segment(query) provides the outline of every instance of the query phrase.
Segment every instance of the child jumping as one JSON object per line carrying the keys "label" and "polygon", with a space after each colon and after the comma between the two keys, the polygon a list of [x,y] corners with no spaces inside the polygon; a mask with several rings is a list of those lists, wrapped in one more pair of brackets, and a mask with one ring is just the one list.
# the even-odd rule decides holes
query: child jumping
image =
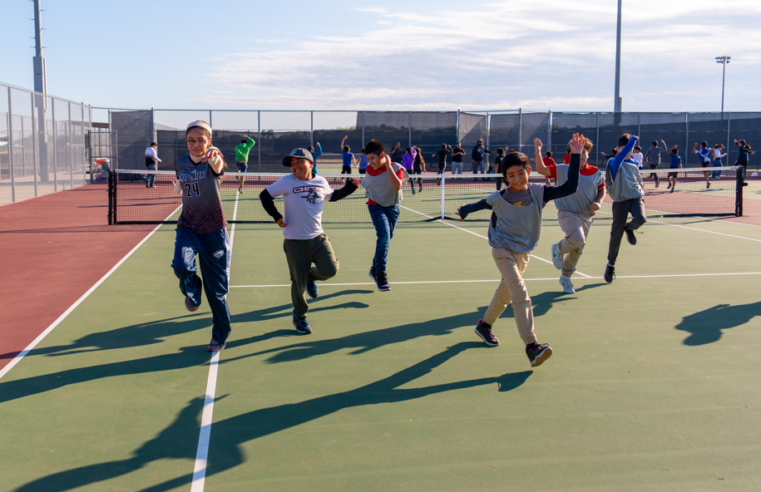
{"label": "child jumping", "polygon": [[[633,149],[636,145],[638,137],[624,133],[619,139],[616,156],[609,161],[606,173],[606,184],[610,196],[613,201],[612,212],[613,219],[609,246],[608,261],[604,275],[604,279],[607,283],[611,283],[615,277],[615,263],[619,252],[621,240],[625,232],[629,244],[635,245],[637,241],[634,232],[646,222],[642,178],[636,163],[631,157]],[[626,221],[630,212],[633,218],[627,223]]]}
{"label": "child jumping", "polygon": [[[670,160],[669,169],[677,169],[682,168],[682,160],[678,153],[678,148],[675,144],[670,150]],[[668,183],[667,189],[670,189],[672,194],[675,190],[675,187],[677,182],[678,172],[674,171],[668,173]]]}
{"label": "child jumping", "polygon": [[[354,179],[347,179],[345,186],[338,190],[332,190],[326,179],[313,173],[313,157],[307,149],[297,148],[282,160],[283,166],[290,167],[292,174],[284,176],[261,192],[260,199],[264,208],[283,230],[284,240],[284,248],[291,279],[291,294],[293,305],[293,325],[299,334],[310,334],[312,329],[307,320],[306,314],[309,308],[304,295],[305,291],[313,298],[318,297],[319,291],[316,282],[330,279],[338,273],[339,265],[329,240],[322,228],[321,219],[325,200],[335,202],[352,194],[358,187]],[[275,206],[273,197],[283,196],[285,212],[285,218],[280,214]]]}
{"label": "child jumping", "polygon": [[488,346],[498,346],[499,341],[492,331],[493,325],[511,302],[519,334],[526,345],[526,353],[532,367],[539,366],[553,354],[549,344],[539,344],[535,332],[531,300],[522,277],[531,255],[539,241],[542,223],[542,211],[547,202],[573,194],[577,189],[579,177],[580,157],[585,141],[583,135],[574,134],[571,143],[572,157],[567,180],[562,186],[550,186],[528,182],[531,169],[528,158],[523,153],[511,152],[505,158],[503,176],[510,185],[504,190],[495,192],[481,201],[459,207],[457,213],[462,220],[475,211],[486,209],[492,210],[488,234],[489,243],[492,248],[492,255],[502,278],[483,320],[478,320],[475,332]]}
{"label": "child jumping", "polygon": [[390,157],[386,155],[382,144],[377,140],[373,139],[366,146],[368,161],[367,173],[362,180],[362,185],[366,192],[368,208],[377,236],[375,253],[369,275],[376,284],[379,291],[389,291],[390,287],[388,282],[386,266],[390,244],[400,212],[400,203],[402,199],[402,189],[405,181],[408,177],[404,168],[399,163],[392,163]]}
{"label": "child jumping", "polygon": [[[707,141],[700,142],[700,149],[697,142],[693,145],[692,153],[699,155],[700,160],[702,169],[711,166],[711,151],[708,147]],[[706,183],[706,189],[710,188],[710,181],[709,181],[711,174],[710,172],[703,172]]]}
{"label": "child jumping", "polygon": [[[245,173],[248,168],[249,153],[256,143],[251,137],[244,135],[240,144],[235,147],[236,159],[236,165],[240,173]],[[239,182],[239,187],[238,192],[243,194],[243,189],[245,178],[244,176],[240,176],[238,180]]]}
{"label": "child jumping", "polygon": [[[587,163],[589,154],[593,147],[592,142],[586,138],[580,160],[579,183],[576,193],[556,200],[555,205],[558,210],[558,222],[566,237],[551,247],[552,264],[561,271],[559,282],[566,294],[576,293],[571,279],[586,243],[595,212],[601,208],[605,193],[605,178],[598,168]],[[536,163],[538,173],[554,179],[557,185],[561,185],[568,180],[569,166],[565,165],[546,165],[541,158],[542,142],[538,139],[534,139]]]}
{"label": "child jumping", "polygon": [[[226,300],[229,282],[230,246],[220,194],[220,185],[225,165],[221,152],[212,145],[212,130],[209,124],[199,120],[189,124],[186,129],[186,142],[190,153],[178,158],[175,164],[177,180],[172,182],[175,193],[182,195],[182,211],[177,223],[175,246],[172,268],[180,281],[179,286],[185,298],[185,306],[188,311],[195,312],[202,302],[201,291],[203,287],[212,312],[213,319],[212,338],[207,349],[210,353],[224,350],[231,327],[231,317]],[[200,264],[203,280],[197,275],[196,256]]]}

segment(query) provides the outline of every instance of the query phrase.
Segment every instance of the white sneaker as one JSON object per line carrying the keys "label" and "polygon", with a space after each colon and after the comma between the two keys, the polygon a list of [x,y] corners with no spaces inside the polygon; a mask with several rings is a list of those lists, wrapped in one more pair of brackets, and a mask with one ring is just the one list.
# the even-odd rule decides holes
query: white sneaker
{"label": "white sneaker", "polygon": [[551,252],[552,262],[556,269],[562,269],[563,265],[563,255],[560,254],[558,244],[556,243],[551,246]]}
{"label": "white sneaker", "polygon": [[559,282],[563,289],[564,293],[568,294],[572,294],[576,292],[571,280],[570,276],[565,275],[561,275],[559,281]]}

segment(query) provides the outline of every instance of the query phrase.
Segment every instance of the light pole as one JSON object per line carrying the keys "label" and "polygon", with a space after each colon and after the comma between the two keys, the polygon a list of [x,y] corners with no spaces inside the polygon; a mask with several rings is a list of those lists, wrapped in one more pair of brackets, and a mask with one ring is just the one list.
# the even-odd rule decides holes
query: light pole
{"label": "light pole", "polygon": [[621,39],[622,17],[622,0],[618,0],[617,25],[616,50],[615,82],[614,99],[614,118],[617,125],[619,122],[620,114],[622,111],[622,99],[620,95],[620,82],[621,60]]}
{"label": "light pole", "polygon": [[725,83],[726,65],[730,62],[731,56],[721,56],[715,58],[716,62],[723,65],[722,86],[722,98],[721,109],[722,115],[724,112],[724,97]]}

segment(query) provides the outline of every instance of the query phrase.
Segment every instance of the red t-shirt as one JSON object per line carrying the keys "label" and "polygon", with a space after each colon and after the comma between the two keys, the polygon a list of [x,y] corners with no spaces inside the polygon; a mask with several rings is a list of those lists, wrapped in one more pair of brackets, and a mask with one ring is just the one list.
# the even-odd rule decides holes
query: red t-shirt
{"label": "red t-shirt", "polygon": [[[373,166],[367,165],[366,172],[372,176],[377,176],[386,172],[389,167],[385,166],[380,170],[376,170]],[[403,180],[404,174],[404,169],[400,168],[397,172],[397,177],[401,180]],[[368,199],[366,205],[379,205],[375,201]]]}
{"label": "red t-shirt", "polygon": [[556,165],[556,161],[551,157],[544,157],[542,160],[545,166],[554,166]]}
{"label": "red t-shirt", "polygon": [[570,165],[570,162],[571,156],[568,152],[567,154],[563,156],[563,160],[565,164]]}
{"label": "red t-shirt", "polygon": [[[592,166],[587,163],[580,169],[580,175],[587,176],[591,176],[598,172],[598,167]],[[550,177],[553,179],[557,179],[556,171],[557,167],[556,165],[547,165],[551,173]],[[598,186],[598,189],[602,189],[606,186],[604,182]]]}

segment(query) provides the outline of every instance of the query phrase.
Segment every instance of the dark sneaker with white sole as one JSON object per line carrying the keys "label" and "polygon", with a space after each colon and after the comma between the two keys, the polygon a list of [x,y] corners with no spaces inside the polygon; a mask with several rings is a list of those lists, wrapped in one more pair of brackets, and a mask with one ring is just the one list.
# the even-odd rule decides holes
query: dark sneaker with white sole
{"label": "dark sneaker with white sole", "polygon": [[307,320],[306,316],[299,317],[293,316],[293,324],[297,332],[301,334],[312,334],[312,329]]}
{"label": "dark sneaker with white sole", "polygon": [[484,342],[487,346],[498,346],[500,342],[498,338],[493,334],[491,325],[486,323],[482,320],[478,320],[477,325],[474,331]]}
{"label": "dark sneaker with white sole", "polygon": [[526,346],[526,353],[530,361],[532,367],[537,367],[550,358],[553,352],[551,347],[547,344],[532,343]]}
{"label": "dark sneaker with white sole", "polygon": [[308,294],[311,298],[317,298],[319,294],[319,289],[316,283],[316,281],[310,280],[309,279],[306,286],[306,290]]}
{"label": "dark sneaker with white sole", "polygon": [[368,274],[371,279],[372,279],[374,283],[377,283],[375,268],[376,267],[372,266],[371,267]]}
{"label": "dark sneaker with white sole", "polygon": [[637,240],[634,231],[627,228],[625,228],[625,232],[627,240],[631,245],[635,245],[637,244]]}
{"label": "dark sneaker with white sole", "polygon": [[198,305],[195,305],[190,298],[186,296],[185,299],[184,303],[186,308],[189,312],[194,312],[198,310],[200,306],[200,301]]}
{"label": "dark sneaker with white sole", "polygon": [[222,350],[226,347],[226,343],[221,343],[221,344],[214,339],[212,338],[209,345],[208,346],[207,351],[210,352],[218,352]]}
{"label": "dark sneaker with white sole", "polygon": [[615,267],[612,265],[608,264],[606,268],[604,275],[604,281],[611,284],[615,277]]}
{"label": "dark sneaker with white sole", "polygon": [[388,281],[386,272],[376,272],[376,284],[379,291],[383,292],[390,291],[390,286]]}

